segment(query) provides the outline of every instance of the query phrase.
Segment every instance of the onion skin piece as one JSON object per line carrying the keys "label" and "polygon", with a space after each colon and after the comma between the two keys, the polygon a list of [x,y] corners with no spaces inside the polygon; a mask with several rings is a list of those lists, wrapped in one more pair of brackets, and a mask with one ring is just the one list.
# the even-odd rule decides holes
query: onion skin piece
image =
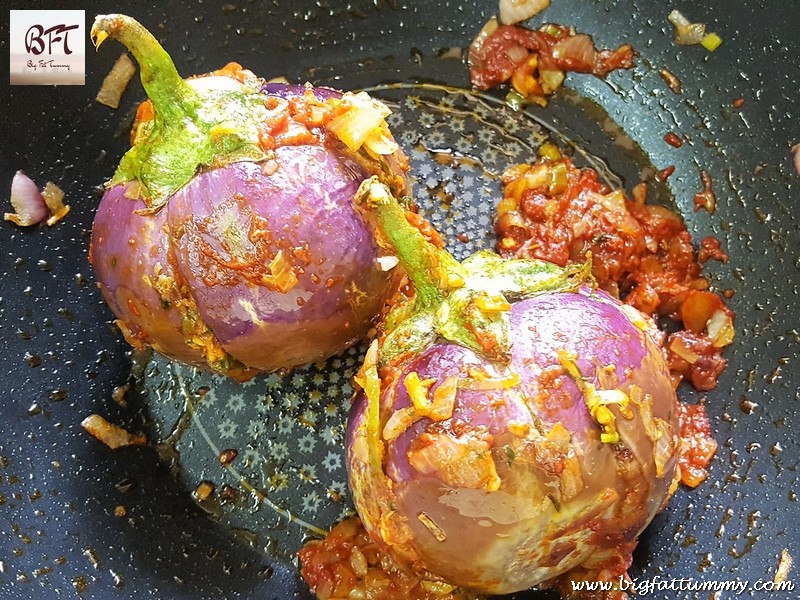
{"label": "onion skin piece", "polygon": [[[522,377],[520,386],[492,391],[459,389],[452,418],[438,425],[423,417],[394,440],[385,442],[384,471],[378,473],[358,450],[367,402],[363,393],[355,398],[348,429],[348,465],[353,496],[367,530],[394,559],[424,577],[437,577],[478,592],[498,594],[522,590],[555,578],[568,570],[613,555],[619,546],[632,543],[668,498],[675,473],[678,446],[677,401],[662,353],[649,332],[647,318],[636,324],[629,318],[630,310],[601,292],[589,293],[585,289],[580,293],[550,293],[519,302],[511,307],[512,369]],[[422,437],[438,430],[453,431],[459,428],[483,428],[493,439],[492,456],[501,481],[498,491],[451,486],[435,475],[421,475],[409,462],[409,451]],[[614,409],[623,446],[599,443],[599,429],[574,381],[563,373],[557,355],[561,349],[574,353],[582,373],[596,382],[595,370],[613,364],[618,388],[632,396],[635,386],[652,397],[652,416],[664,422],[664,434],[658,443],[668,445],[665,461],[658,470],[654,459],[655,443],[647,436],[643,413],[631,403],[633,419],[627,420]],[[400,383],[410,371],[439,382],[456,374],[463,382],[479,367],[500,368],[470,350],[454,344],[438,343],[404,365],[383,391],[381,405],[384,416],[412,405],[406,389]],[[559,499],[559,491],[568,489],[569,479],[559,479],[556,472],[577,463],[562,460],[569,453],[576,455],[582,484],[575,496]],[[563,427],[570,437],[564,453],[551,452],[556,446],[542,438]],[[464,560],[462,548],[470,548],[470,560]],[[380,506],[396,507],[392,513],[381,512]]]}
{"label": "onion skin piece", "polygon": [[64,218],[70,212],[70,206],[63,203],[64,195],[64,191],[55,184],[48,181],[42,191],[42,195],[46,205],[51,215],[46,221],[48,226],[54,225]]}
{"label": "onion skin piece", "polygon": [[45,220],[48,216],[48,210],[44,199],[37,186],[22,170],[16,172],[12,180],[10,200],[15,212],[4,214],[4,220],[11,221],[17,225],[25,227],[33,225]]}

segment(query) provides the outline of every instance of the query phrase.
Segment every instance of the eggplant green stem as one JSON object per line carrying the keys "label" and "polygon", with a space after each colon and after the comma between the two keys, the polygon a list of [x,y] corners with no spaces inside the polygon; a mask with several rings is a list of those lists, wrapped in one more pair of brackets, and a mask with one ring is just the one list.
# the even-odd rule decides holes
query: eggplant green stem
{"label": "eggplant green stem", "polygon": [[178,72],[170,56],[151,33],[136,20],[126,15],[118,14],[98,15],[90,31],[90,37],[96,49],[109,37],[123,44],[133,55],[139,64],[141,82],[153,106],[156,117],[169,120],[179,119],[187,113],[194,114],[199,106],[201,98],[184,80]]}
{"label": "eggplant green stem", "polygon": [[436,247],[415,227],[406,219],[406,211],[392,195],[386,186],[374,178],[364,183],[357,196],[356,203],[366,204],[376,223],[378,232],[385,240],[385,244],[398,258],[407,272],[414,286],[418,308],[432,308],[440,306],[444,300],[444,293],[452,284],[451,280],[461,281],[458,272],[461,266],[449,253]]}
{"label": "eggplant green stem", "polygon": [[142,83],[154,110],[152,121],[145,120],[138,127],[132,148],[123,156],[109,186],[136,182],[126,192],[141,198],[150,212],[160,209],[176,191],[190,181],[200,168],[218,168],[239,161],[259,162],[268,158],[259,143],[259,128],[267,116],[260,81],[255,80],[245,84],[234,80],[214,81],[209,85],[196,87],[182,79],[169,55],[150,32],[134,19],[125,15],[114,14],[97,16],[89,35],[97,48],[110,37],[125,45],[139,62]]}
{"label": "eggplant green stem", "polygon": [[511,301],[523,299],[542,292],[575,290],[591,276],[591,262],[567,269],[543,261],[518,259],[504,260],[495,253],[484,251],[476,253],[459,263],[449,252],[434,245],[406,218],[406,211],[383,183],[373,177],[362,184],[354,199],[356,206],[373,226],[379,243],[385,250],[394,253],[414,286],[413,306],[405,301],[393,306],[384,321],[384,334],[379,360],[383,366],[420,352],[440,338],[459,344],[500,362],[509,362],[511,355],[511,344],[508,333]]}

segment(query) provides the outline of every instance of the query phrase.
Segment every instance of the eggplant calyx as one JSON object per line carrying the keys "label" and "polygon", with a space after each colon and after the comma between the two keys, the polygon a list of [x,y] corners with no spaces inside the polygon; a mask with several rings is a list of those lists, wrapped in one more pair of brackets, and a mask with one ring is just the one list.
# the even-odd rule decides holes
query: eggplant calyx
{"label": "eggplant calyx", "polygon": [[242,83],[228,77],[220,77],[217,86],[209,77],[206,85],[197,84],[200,79],[186,81],[181,77],[169,55],[150,32],[133,18],[119,14],[97,16],[89,34],[97,49],[109,37],[121,42],[134,56],[139,64],[142,84],[153,107],[152,120],[140,124],[133,146],[122,158],[109,186],[136,181],[139,195],[151,212],[157,210],[167,202],[171,195],[190,180],[200,167],[219,167],[237,161],[261,161],[268,157],[259,145],[258,127],[267,113],[260,90],[260,80]]}
{"label": "eggplant calyx", "polygon": [[406,212],[384,183],[373,177],[363,182],[353,201],[376,231],[378,243],[385,251],[395,253],[415,289],[411,299],[397,303],[384,319],[384,333],[381,344],[379,361],[381,365],[392,365],[421,352],[441,338],[471,349],[493,361],[508,363],[511,357],[511,342],[509,334],[510,311],[512,303],[540,293],[558,291],[574,291],[591,279],[591,256],[584,264],[564,268],[544,261],[516,259],[507,260],[490,251],[479,251],[460,263],[448,252],[434,245],[406,218]]}

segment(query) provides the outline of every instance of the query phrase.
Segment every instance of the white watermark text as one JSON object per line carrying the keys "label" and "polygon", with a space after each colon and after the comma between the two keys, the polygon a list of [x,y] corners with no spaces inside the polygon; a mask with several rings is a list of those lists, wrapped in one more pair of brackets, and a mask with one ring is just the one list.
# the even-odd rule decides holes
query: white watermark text
{"label": "white watermark text", "polygon": [[618,581],[571,581],[572,591],[605,591],[620,590],[634,593],[639,596],[644,596],[657,594],[664,598],[663,592],[729,592],[739,596],[747,591],[792,592],[797,588],[793,581],[754,580],[752,581],[736,579],[732,580],[699,580],[692,578],[664,578],[657,575],[651,578],[627,580],[621,576]]}

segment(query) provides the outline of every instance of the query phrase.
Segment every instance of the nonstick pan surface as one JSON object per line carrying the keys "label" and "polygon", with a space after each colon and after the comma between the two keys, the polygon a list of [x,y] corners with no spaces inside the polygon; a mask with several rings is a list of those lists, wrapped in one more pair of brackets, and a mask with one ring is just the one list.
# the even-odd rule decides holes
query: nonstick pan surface
{"label": "nonstick pan surface", "polygon": [[[168,1],[158,5],[136,2],[11,2],[7,8],[83,9],[89,25],[96,13],[126,12],[156,32],[184,75],[205,72],[235,60],[265,78],[279,76],[347,89],[367,88],[397,109],[393,127],[413,162],[415,197],[460,256],[490,243],[491,204],[500,189],[496,175],[515,160],[526,160],[542,139],[554,139],[629,188],[670,163],[677,169],[667,185],[651,185],[652,197],[680,212],[695,240],[715,234],[731,256],[727,264],[708,264],[705,270],[717,290],[732,289],[737,339],[726,355],[731,361],[716,389],[703,395],[681,387],[681,397],[691,402],[705,400],[719,448],[708,480],[695,490],[681,489],[641,537],[631,572],[633,578],[706,581],[772,581],[782,549],[799,558],[800,442],[793,427],[800,414],[800,361],[798,175],[792,167],[790,147],[800,141],[798,5],[788,0],[751,3],[558,0],[533,22],[558,21],[593,35],[599,47],[629,42],[640,52],[635,69],[600,80],[572,74],[547,108],[516,115],[503,108],[500,95],[469,95],[468,71],[459,54],[496,8],[495,1],[443,2],[384,0],[263,2],[242,0],[228,3]],[[111,392],[132,380],[132,359],[96,287],[87,257],[89,233],[100,187],[123,154],[132,113],[144,96],[137,79],[131,82],[117,112],[93,102],[94,94],[123,47],[109,42],[96,54],[88,46],[86,86],[1,86],[4,114],[0,123],[0,185],[7,197],[13,173],[20,168],[41,185],[50,179],[64,189],[72,211],[61,224],[24,229],[0,223],[0,382],[0,598],[305,598],[310,596],[290,557],[308,531],[299,521],[326,528],[349,509],[338,456],[351,376],[363,347],[283,379],[263,376],[245,389],[156,359],[139,369],[139,391],[128,394],[128,409],[114,403]],[[112,451],[84,433],[79,422],[92,412],[149,436],[149,446]],[[708,25],[725,40],[717,51],[674,46],[667,14],[673,7]],[[191,493],[204,478],[239,490],[235,502],[196,503]],[[699,170],[711,173],[719,204],[715,213],[693,212],[692,197],[700,188]],[[437,149],[459,149],[477,161],[453,166],[432,160]],[[187,414],[182,391],[208,386],[216,402],[197,403]],[[238,449],[237,474],[221,470],[214,450]],[[664,67],[681,79],[682,93],[672,93],[658,73]],[[661,591],[654,597],[709,598],[709,592]],[[796,588],[773,597],[800,598],[797,566],[788,576]],[[663,142],[670,130],[686,138],[679,150]],[[0,42],[7,51],[8,20],[0,20]],[[739,597],[767,598],[751,587]],[[464,230],[471,235],[467,245],[453,239]],[[238,477],[265,493],[250,494]],[[530,591],[517,598],[553,598]],[[303,417],[315,427],[291,426]]]}

